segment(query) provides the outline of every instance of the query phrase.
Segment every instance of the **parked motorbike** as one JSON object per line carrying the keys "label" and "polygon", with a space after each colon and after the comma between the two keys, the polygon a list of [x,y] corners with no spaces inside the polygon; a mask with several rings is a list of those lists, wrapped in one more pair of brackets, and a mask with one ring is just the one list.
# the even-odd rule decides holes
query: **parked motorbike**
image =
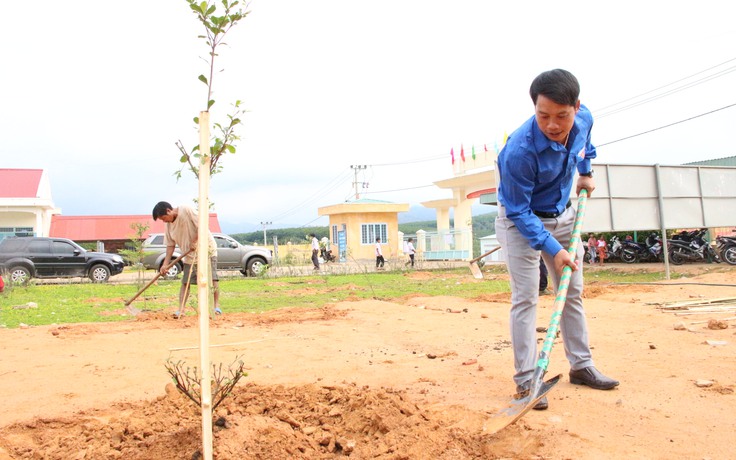
{"label": "parked motorbike", "polygon": [[325,262],[335,262],[337,259],[335,255],[334,256],[331,250],[327,250],[323,247],[324,248],[320,248],[320,256],[324,261]]}
{"label": "parked motorbike", "polygon": [[736,237],[732,236],[719,236],[716,238],[717,248],[718,252],[723,260],[729,264],[736,265]]}
{"label": "parked motorbike", "polygon": [[661,262],[663,259],[663,255],[661,238],[655,233],[651,233],[646,239],[644,243],[640,243],[633,241],[624,241],[621,258],[625,263],[644,262],[648,261]]}
{"label": "parked motorbike", "polygon": [[592,257],[590,252],[589,249],[587,241],[584,241],[583,243],[584,257],[584,259],[583,257],[585,263],[591,263]]}
{"label": "parked motorbike", "polygon": [[609,245],[608,244],[606,257],[608,260],[616,258],[617,259],[621,259],[623,251],[623,246],[618,236],[615,235],[610,238]]}
{"label": "parked motorbike", "polygon": [[669,258],[672,263],[676,265],[680,265],[687,261],[700,261],[721,263],[720,257],[713,248],[704,238],[707,229],[701,229],[692,231],[684,231],[677,234],[672,239],[668,240],[669,252]]}

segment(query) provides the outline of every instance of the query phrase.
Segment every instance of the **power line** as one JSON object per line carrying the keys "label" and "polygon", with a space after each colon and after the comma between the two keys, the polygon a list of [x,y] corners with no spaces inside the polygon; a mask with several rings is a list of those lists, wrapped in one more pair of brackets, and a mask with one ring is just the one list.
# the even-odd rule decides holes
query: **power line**
{"label": "power line", "polygon": [[345,169],[334,178],[328,182],[325,186],[293,207],[269,219],[269,221],[274,222],[281,220],[284,218],[294,214],[299,211],[312,202],[321,198],[331,192],[338,187],[343,185],[350,179],[351,173],[349,169]]}
{"label": "power line", "polygon": [[425,162],[434,161],[447,158],[447,155],[438,155],[436,156],[430,157],[404,161],[400,162],[388,163],[376,164],[368,165],[373,167],[396,166],[417,163]]}
{"label": "power line", "polygon": [[600,147],[643,135],[662,129],[666,128],[689,121],[707,115],[736,106],[736,103],[735,103],[704,113],[685,119],[656,128],[636,134],[622,138],[612,141],[600,144],[596,144],[596,147]]}
{"label": "power line", "polygon": [[639,98],[676,84],[690,79],[701,74],[708,72],[736,60],[736,58],[733,58],[688,76],[658,87],[640,94],[609,105],[593,111],[598,119],[652,101],[706,82],[724,75],[733,71],[736,67],[731,67],[714,74],[671,90],[663,94],[658,95],[636,103],[630,104],[622,108],[612,109],[611,108]]}
{"label": "power line", "polygon": [[724,70],[715,75],[708,76],[694,82],[691,82],[668,91],[634,103],[600,114],[595,114],[598,119],[624,111],[670,95],[701,84],[729,73],[736,71],[736,66]]}
{"label": "power line", "polygon": [[403,191],[420,189],[425,188],[434,187],[434,184],[430,184],[428,185],[418,186],[399,189],[387,190],[368,192],[365,192],[365,194],[373,194],[386,193]]}

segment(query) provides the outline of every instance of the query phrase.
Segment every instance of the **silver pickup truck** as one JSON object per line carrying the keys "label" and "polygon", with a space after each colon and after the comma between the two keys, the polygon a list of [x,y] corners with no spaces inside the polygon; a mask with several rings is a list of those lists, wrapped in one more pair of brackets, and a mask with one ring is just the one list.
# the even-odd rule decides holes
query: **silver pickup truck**
{"label": "silver pickup truck", "polygon": [[[217,245],[217,270],[238,270],[245,276],[257,276],[263,272],[272,261],[272,250],[262,247],[242,245],[230,236],[220,233],[212,233]],[[166,249],[164,242],[164,233],[153,233],[143,242],[143,250],[146,254],[143,261],[144,267],[148,269],[160,269],[164,261]],[[171,278],[178,276],[183,268],[181,262],[169,269],[167,276]],[[179,247],[176,247],[172,260],[180,255]]]}

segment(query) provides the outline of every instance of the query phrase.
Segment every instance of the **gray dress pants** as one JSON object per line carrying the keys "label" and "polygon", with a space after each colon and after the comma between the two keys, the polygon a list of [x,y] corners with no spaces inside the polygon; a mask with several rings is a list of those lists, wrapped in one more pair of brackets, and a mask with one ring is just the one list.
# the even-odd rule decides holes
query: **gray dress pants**
{"label": "gray dress pants", "polygon": [[[537,305],[539,294],[539,275],[540,251],[533,249],[526,238],[521,234],[511,220],[505,217],[505,209],[499,205],[499,212],[496,222],[496,230],[498,241],[503,248],[511,281],[512,303],[510,314],[511,339],[513,344],[515,372],[514,381],[519,385],[530,379],[536,366],[537,357],[537,335],[536,331]],[[572,273],[565,306],[561,318],[560,327],[566,355],[572,370],[577,370],[594,365],[589,346],[586,320],[582,302],[583,278],[583,251],[580,243],[577,252],[578,270]],[[541,219],[544,226],[564,248],[568,248],[577,209],[570,207],[556,218],[545,218]],[[561,275],[554,270],[553,257],[541,251],[556,293]]]}

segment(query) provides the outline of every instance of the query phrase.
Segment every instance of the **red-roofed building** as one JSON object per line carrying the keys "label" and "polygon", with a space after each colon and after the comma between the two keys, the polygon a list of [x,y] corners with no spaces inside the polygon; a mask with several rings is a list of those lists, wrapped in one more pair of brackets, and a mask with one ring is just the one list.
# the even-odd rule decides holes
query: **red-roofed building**
{"label": "red-roofed building", "polygon": [[[152,233],[163,233],[165,224],[161,221],[154,221],[150,215],[92,216],[61,216],[61,210],[55,207],[52,200],[50,184],[46,172],[41,169],[0,169],[0,239],[9,236],[47,236],[68,238],[79,243],[103,243],[105,252],[116,252],[121,249],[134,237],[135,232],[131,226],[134,222],[149,225],[145,237]],[[210,212],[209,227],[212,232],[221,232],[217,214]]]}
{"label": "red-roofed building", "polygon": [[[131,226],[137,223],[149,226],[144,234],[144,238],[153,233],[164,233],[165,223],[160,220],[154,221],[151,215],[88,216],[67,216],[55,215],[52,219],[49,236],[68,238],[78,243],[90,243],[103,242],[105,252],[116,252],[120,249],[124,249],[126,244],[135,237],[135,230]],[[216,213],[209,213],[209,228],[211,232],[221,232],[220,226]]]}
{"label": "red-roofed building", "polygon": [[49,232],[53,215],[62,213],[60,209],[55,208],[51,195],[50,184],[46,172],[41,169],[8,169],[0,168],[0,231],[0,240],[8,235],[29,236],[49,236]]}

